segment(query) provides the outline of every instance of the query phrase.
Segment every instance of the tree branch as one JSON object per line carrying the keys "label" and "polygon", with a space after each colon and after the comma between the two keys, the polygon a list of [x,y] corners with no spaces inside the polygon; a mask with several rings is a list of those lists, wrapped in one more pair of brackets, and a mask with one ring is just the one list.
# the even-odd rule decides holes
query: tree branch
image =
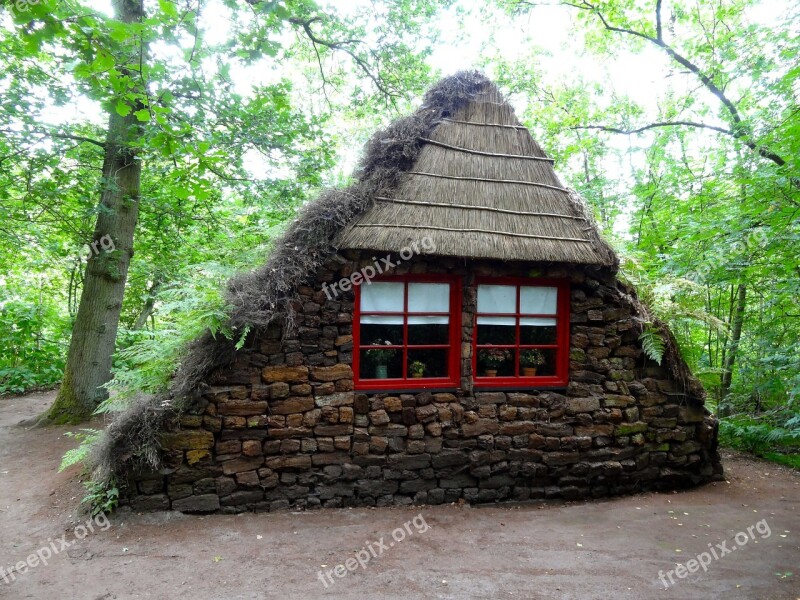
{"label": "tree branch", "polygon": [[316,35],[311,28],[311,24],[317,21],[321,21],[321,17],[313,17],[309,19],[303,19],[294,17],[289,19],[290,23],[301,26],[306,35],[313,44],[327,47],[333,50],[338,50],[343,52],[350,56],[353,60],[364,73],[374,84],[380,92],[390,99],[396,98],[398,94],[390,90],[381,80],[379,74],[373,73],[369,65],[351,49],[346,46],[360,43],[360,40],[351,39],[336,41],[323,40]]}
{"label": "tree branch", "polygon": [[105,150],[105,143],[87,137],[74,135],[70,134],[50,133],[46,133],[42,135],[48,135],[55,138],[59,139],[72,140],[84,143],[88,143],[93,144]]}
{"label": "tree branch", "polygon": [[[105,149],[105,143],[94,139],[83,136],[44,130],[33,130],[31,133],[45,137],[50,137],[58,139],[71,140],[83,143],[89,143]],[[7,129],[0,129],[0,132],[7,134],[25,134],[25,132]]]}
{"label": "tree branch", "polygon": [[[580,3],[565,1],[565,5],[592,12],[601,22],[606,30],[633,36],[643,39],[659,47],[667,53],[672,59],[698,77],[703,84],[722,104],[729,114],[733,123],[733,129],[722,132],[742,141],[749,148],[762,157],[771,161],[780,166],[786,166],[785,159],[765,147],[758,144],[752,139],[752,134],[749,128],[743,120],[737,108],[720,87],[715,84],[698,66],[682,55],[664,41],[661,29],[661,0],[658,0],[656,8],[656,24],[657,38],[641,32],[626,28],[612,26],[607,20],[598,7],[584,0]],[[793,184],[800,187],[800,178],[792,177]]]}
{"label": "tree branch", "polygon": [[700,122],[688,121],[665,121],[663,122],[657,122],[633,129],[625,129],[614,127],[598,125],[582,125],[570,127],[574,130],[586,129],[597,130],[627,135],[634,135],[651,129],[674,126],[687,126],[712,130],[728,135],[733,135],[733,132],[729,129]]}

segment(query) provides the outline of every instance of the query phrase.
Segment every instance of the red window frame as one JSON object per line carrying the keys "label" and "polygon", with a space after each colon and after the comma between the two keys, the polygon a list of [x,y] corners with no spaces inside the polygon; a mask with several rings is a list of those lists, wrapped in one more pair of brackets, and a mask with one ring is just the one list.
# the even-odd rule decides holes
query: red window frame
{"label": "red window frame", "polygon": [[[506,277],[477,277],[476,282],[476,299],[479,284],[516,286],[516,313],[479,313],[476,308],[473,324],[473,341],[472,364],[474,387],[479,388],[510,388],[522,386],[539,387],[566,387],[568,383],[569,357],[569,344],[570,289],[568,281],[558,279]],[[517,352],[526,348],[554,349],[556,353],[556,367],[554,375],[528,377],[520,374],[519,359],[515,360],[515,376],[489,377],[478,375],[478,350],[491,347],[508,349]],[[478,316],[492,316],[515,317],[516,323],[515,344],[501,345],[478,344]],[[529,314],[520,312],[520,287],[557,287],[556,315]],[[528,317],[556,318],[556,344],[520,344],[520,320],[521,316]]]}
{"label": "red window frame", "polygon": [[[361,350],[380,347],[369,345],[362,346],[360,338],[361,306],[361,286],[370,284],[362,283],[354,287],[353,358],[354,386],[357,391],[456,388],[460,385],[461,298],[462,294],[461,280],[458,276],[430,274],[408,274],[377,277],[372,282],[404,282],[404,303],[403,312],[366,312],[371,315],[403,315],[403,346],[392,346],[403,351],[403,377],[386,379],[361,379],[360,370]],[[449,334],[447,343],[426,345],[408,345],[408,283],[450,283],[450,292],[449,313],[425,313],[426,316],[441,316],[445,315],[449,317]],[[448,349],[448,377],[410,378],[408,372],[407,353],[409,349]]]}

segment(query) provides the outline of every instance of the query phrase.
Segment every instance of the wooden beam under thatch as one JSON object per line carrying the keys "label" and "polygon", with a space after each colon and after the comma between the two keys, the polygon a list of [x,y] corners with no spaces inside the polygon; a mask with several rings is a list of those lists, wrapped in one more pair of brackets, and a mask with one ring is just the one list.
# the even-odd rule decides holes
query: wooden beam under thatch
{"label": "wooden beam under thatch", "polygon": [[586,239],[559,237],[521,233],[507,232],[494,230],[470,228],[459,228],[441,227],[425,225],[403,225],[384,223],[366,223],[355,226],[362,228],[366,227],[419,229],[445,231],[457,233],[478,233],[513,237],[539,239],[585,243],[592,243],[591,240]]}
{"label": "wooden beam under thatch", "polygon": [[441,207],[443,206],[468,210],[475,210],[524,216],[547,217],[568,219],[581,220],[586,221],[586,217],[579,215],[572,215],[544,212],[537,212],[510,210],[494,207],[449,203],[433,202],[417,200],[411,200],[383,197],[375,197],[375,200],[379,201],[410,205],[431,206]]}
{"label": "wooden beam under thatch", "polygon": [[553,163],[554,159],[544,156],[531,156],[519,154],[496,153],[479,151],[468,148],[456,146],[437,141],[432,139],[421,137],[421,141],[456,151],[477,155],[504,158],[510,158],[543,161]]}
{"label": "wooden beam under thatch", "polygon": [[412,171],[408,174],[449,179],[475,181],[479,181],[492,183],[513,184],[527,185],[546,188],[563,192],[570,193],[567,188],[555,186],[539,182],[526,181],[522,180],[485,178],[448,175],[417,171]]}
{"label": "wooden beam under thatch", "polygon": [[487,127],[495,127],[516,129],[518,130],[527,131],[527,128],[523,125],[513,125],[497,123],[486,123],[453,119],[449,118],[445,118],[441,120],[443,121],[453,123],[471,125]]}

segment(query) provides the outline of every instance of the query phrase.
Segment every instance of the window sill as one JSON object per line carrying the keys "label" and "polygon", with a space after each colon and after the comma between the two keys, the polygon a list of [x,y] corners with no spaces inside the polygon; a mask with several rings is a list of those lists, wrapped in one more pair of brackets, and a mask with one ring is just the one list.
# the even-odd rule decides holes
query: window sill
{"label": "window sill", "polygon": [[505,392],[549,391],[566,391],[568,387],[566,384],[561,383],[557,384],[537,385],[528,384],[508,385],[487,386],[480,384],[475,384],[472,391],[481,392],[494,391]]}
{"label": "window sill", "polygon": [[355,393],[374,394],[416,394],[424,392],[439,393],[453,393],[458,391],[459,387],[455,386],[423,387],[406,387],[399,386],[390,388],[357,387],[354,389]]}
{"label": "window sill", "polygon": [[556,389],[560,388],[564,389],[568,387],[569,382],[557,377],[549,376],[547,377],[525,379],[503,378],[495,378],[475,377],[473,385],[473,389],[488,390],[495,389],[499,390],[512,389]]}

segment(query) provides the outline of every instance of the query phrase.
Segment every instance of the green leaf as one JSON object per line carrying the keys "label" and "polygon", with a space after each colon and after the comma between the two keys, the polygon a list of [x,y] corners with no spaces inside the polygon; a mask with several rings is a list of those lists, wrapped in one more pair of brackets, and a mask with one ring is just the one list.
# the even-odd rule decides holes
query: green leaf
{"label": "green leaf", "polygon": [[643,350],[648,358],[661,365],[665,350],[665,343],[663,338],[659,332],[649,324],[648,324],[638,339],[641,341]]}
{"label": "green leaf", "polygon": [[115,110],[120,116],[125,117],[130,114],[132,108],[122,100],[118,100],[115,106]]}
{"label": "green leaf", "polygon": [[179,13],[175,4],[169,0],[159,0],[158,4],[161,11],[168,16],[172,17],[176,17]]}

